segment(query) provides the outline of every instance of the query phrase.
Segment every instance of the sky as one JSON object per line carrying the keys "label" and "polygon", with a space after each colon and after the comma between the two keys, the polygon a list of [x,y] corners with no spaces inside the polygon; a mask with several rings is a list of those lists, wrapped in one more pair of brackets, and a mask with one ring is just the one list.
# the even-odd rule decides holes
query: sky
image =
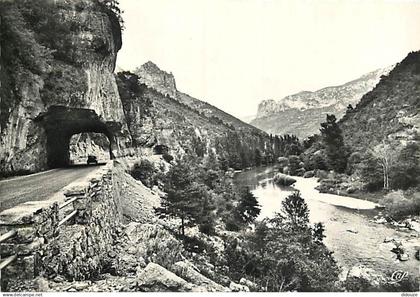
{"label": "sky", "polygon": [[343,84],[371,71],[400,62],[411,51],[420,50],[420,1],[362,0],[166,0],[120,0],[125,26],[123,33],[123,45],[118,55],[117,66],[125,70],[132,70],[148,61],[154,61],[161,69],[174,74],[178,90],[214,105],[238,117],[243,117],[256,114],[258,105],[263,99],[276,99],[305,90],[314,91],[324,87]]}

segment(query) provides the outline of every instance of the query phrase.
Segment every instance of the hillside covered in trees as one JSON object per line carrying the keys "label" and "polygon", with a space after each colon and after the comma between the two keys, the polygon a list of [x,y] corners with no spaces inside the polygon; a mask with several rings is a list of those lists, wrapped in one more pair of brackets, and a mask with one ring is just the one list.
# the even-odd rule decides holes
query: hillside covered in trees
{"label": "hillside covered in trees", "polygon": [[420,213],[420,198],[419,194],[420,180],[420,64],[420,52],[412,52],[390,72],[388,76],[383,76],[377,86],[370,92],[363,96],[359,103],[354,107],[349,107],[343,118],[339,121],[332,115],[328,115],[326,121],[321,126],[320,134],[312,136],[304,141],[307,149],[302,156],[308,166],[315,169],[334,170],[335,174],[324,178],[320,190],[334,193],[338,191],[352,195],[363,197],[366,192],[373,193],[372,199],[386,206],[394,218]]}

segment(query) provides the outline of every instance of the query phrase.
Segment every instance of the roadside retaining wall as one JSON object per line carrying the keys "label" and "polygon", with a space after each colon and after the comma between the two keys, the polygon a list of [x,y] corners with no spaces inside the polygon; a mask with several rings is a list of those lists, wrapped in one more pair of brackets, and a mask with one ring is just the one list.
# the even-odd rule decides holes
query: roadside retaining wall
{"label": "roadside retaining wall", "polygon": [[88,176],[82,181],[70,184],[63,191],[47,200],[28,202],[4,211],[0,215],[0,228],[1,234],[11,230],[17,230],[17,235],[0,244],[0,254],[2,259],[16,253],[19,258],[2,271],[2,288],[9,282],[41,276],[51,279],[61,277],[70,281],[88,279],[100,273],[109,250],[112,250],[115,240],[120,229],[121,217],[118,183],[115,179],[113,163],[109,163]]}

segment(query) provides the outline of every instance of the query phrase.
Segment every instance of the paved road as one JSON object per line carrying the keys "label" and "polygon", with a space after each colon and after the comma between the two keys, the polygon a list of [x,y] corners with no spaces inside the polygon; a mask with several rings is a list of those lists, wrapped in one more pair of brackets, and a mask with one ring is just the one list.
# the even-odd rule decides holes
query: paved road
{"label": "paved road", "polygon": [[8,179],[0,181],[0,212],[7,209],[28,201],[36,201],[48,199],[52,195],[60,191],[64,187],[74,181],[87,175],[91,172],[98,169],[99,165],[96,166],[76,165],[71,167],[55,169],[35,174]]}

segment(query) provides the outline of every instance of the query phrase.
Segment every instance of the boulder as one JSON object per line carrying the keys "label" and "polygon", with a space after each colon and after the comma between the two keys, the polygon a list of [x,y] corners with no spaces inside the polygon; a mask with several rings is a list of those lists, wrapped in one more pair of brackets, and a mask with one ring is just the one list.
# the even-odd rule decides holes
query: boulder
{"label": "boulder", "polygon": [[383,224],[387,223],[387,220],[383,217],[377,219],[376,218],[375,223],[379,224]]}
{"label": "boulder", "polygon": [[34,281],[36,287],[38,292],[46,292],[50,291],[49,283],[48,282],[45,278],[41,277],[37,277]]}
{"label": "boulder", "polygon": [[229,286],[229,289],[233,292],[250,292],[249,288],[247,286],[235,283],[236,282],[231,282]]}
{"label": "boulder", "polygon": [[308,171],[304,173],[303,177],[306,178],[311,178],[315,176],[315,172],[313,171]]}
{"label": "boulder", "polygon": [[244,278],[241,278],[239,282],[239,284],[243,285],[247,287],[251,290],[253,291],[257,291],[258,287],[259,286],[255,283],[251,281]]}
{"label": "boulder", "polygon": [[402,261],[408,261],[409,257],[409,255],[405,253],[401,254],[399,254],[398,257],[399,260]]}
{"label": "boulder", "polygon": [[149,263],[144,270],[140,272],[137,276],[138,284],[137,283],[138,288],[142,291],[153,292],[181,292],[192,291],[193,286],[189,283],[175,274],[159,265],[154,263]]}
{"label": "boulder", "polygon": [[280,173],[279,173],[275,175],[274,180],[275,183],[282,186],[290,186],[296,182],[296,179],[293,178],[287,175]]}
{"label": "boulder", "polygon": [[358,266],[354,266],[348,271],[347,275],[346,280],[347,283],[352,282],[358,284],[368,284],[373,287],[378,287],[384,280],[382,276],[376,273],[373,269],[365,267],[366,266],[360,265],[356,265]]}
{"label": "boulder", "polygon": [[391,237],[386,237],[383,242],[385,243],[389,243],[395,241],[395,239]]}
{"label": "boulder", "polygon": [[229,289],[218,284],[200,273],[196,267],[192,263],[188,261],[180,261],[173,264],[172,270],[179,276],[191,283],[198,286],[203,287],[209,292],[229,292]]}
{"label": "boulder", "polygon": [[348,194],[351,194],[356,192],[357,190],[357,188],[351,186],[347,188],[346,191]]}
{"label": "boulder", "polygon": [[420,233],[420,223],[416,221],[413,220],[409,221],[407,219],[406,223],[406,227],[409,228],[409,229],[417,232]]}

